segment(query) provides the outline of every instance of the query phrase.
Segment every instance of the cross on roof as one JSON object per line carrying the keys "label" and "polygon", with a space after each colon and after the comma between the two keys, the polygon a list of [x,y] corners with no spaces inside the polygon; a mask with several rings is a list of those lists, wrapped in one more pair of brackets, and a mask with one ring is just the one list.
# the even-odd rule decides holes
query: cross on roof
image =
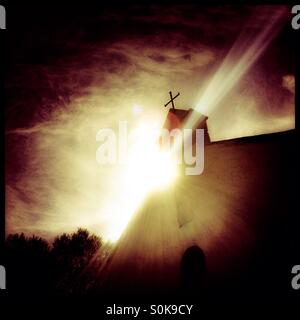
{"label": "cross on roof", "polygon": [[178,94],[174,97],[172,97],[172,92],[171,91],[169,92],[170,96],[170,101],[164,105],[165,107],[171,103],[172,105],[172,109],[175,110],[174,102],[173,102],[175,99],[176,98],[180,95],[179,91]]}

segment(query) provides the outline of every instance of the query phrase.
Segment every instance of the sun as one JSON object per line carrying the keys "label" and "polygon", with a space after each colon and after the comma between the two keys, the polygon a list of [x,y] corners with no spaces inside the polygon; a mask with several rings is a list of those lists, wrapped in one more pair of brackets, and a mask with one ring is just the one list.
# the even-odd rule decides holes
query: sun
{"label": "sun", "polygon": [[159,136],[160,132],[157,127],[147,123],[140,123],[136,129],[129,151],[127,164],[124,168],[121,186],[124,191],[122,204],[120,213],[111,225],[108,240],[115,243],[120,237],[126,227],[134,214],[149,193],[157,190],[161,190],[171,185],[177,177],[177,166],[169,151],[162,151],[159,145]]}

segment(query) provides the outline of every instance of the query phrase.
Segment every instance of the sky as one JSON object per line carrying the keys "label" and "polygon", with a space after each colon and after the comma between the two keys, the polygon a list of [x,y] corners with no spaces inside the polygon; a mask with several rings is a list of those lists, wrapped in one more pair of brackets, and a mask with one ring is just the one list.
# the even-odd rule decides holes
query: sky
{"label": "sky", "polygon": [[[50,239],[59,233],[72,231],[78,227],[85,227],[107,239],[111,227],[118,219],[130,194],[126,193],[120,177],[123,169],[115,166],[100,167],[94,156],[100,143],[96,141],[97,132],[102,128],[117,129],[120,120],[127,121],[132,129],[140,122],[155,122],[158,126],[162,125],[168,111],[163,105],[169,100],[169,90],[181,94],[176,100],[176,107],[186,109],[196,107],[229,54],[230,66],[235,66],[258,34],[273,21],[269,18],[279,7],[223,6],[206,7],[191,5],[131,5],[100,6],[87,8],[74,6],[57,8],[48,6],[15,8],[7,44],[6,95],[6,233],[23,232],[43,236]],[[208,127],[211,140],[215,141],[294,129],[294,60],[288,6],[280,18],[280,27],[272,29],[262,40],[270,42],[233,85],[213,108],[199,110],[209,116]],[[229,78],[223,73],[217,87],[209,92],[218,92],[220,84],[228,84]],[[230,51],[238,45],[238,50]],[[261,48],[265,43],[258,42]]]}

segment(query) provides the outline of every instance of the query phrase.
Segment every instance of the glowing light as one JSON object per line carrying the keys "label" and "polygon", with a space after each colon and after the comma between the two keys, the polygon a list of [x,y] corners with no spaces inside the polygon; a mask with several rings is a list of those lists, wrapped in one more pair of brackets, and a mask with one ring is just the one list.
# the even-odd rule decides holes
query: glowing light
{"label": "glowing light", "polygon": [[135,131],[135,140],[130,146],[128,164],[123,174],[121,185],[123,192],[122,198],[119,202],[119,212],[113,215],[113,221],[110,222],[110,226],[107,238],[108,241],[113,242],[117,241],[128,224],[136,211],[149,192],[167,187],[173,182],[176,177],[176,164],[171,157],[169,152],[164,152],[160,150],[158,143],[159,131],[156,125],[149,125],[145,123],[140,123]]}
{"label": "glowing light", "polygon": [[134,104],[132,108],[132,110],[135,115],[139,115],[143,112],[143,108],[139,105],[138,104]]}

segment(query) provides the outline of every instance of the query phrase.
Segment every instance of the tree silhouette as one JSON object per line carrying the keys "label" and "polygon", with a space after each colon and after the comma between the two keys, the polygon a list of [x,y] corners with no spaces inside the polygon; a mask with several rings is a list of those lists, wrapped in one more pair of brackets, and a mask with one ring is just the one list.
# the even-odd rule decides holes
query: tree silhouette
{"label": "tree silhouette", "polygon": [[79,229],[71,235],[65,234],[55,238],[53,245],[52,254],[54,258],[56,269],[55,277],[59,280],[56,284],[56,290],[59,292],[71,292],[71,293],[83,291],[87,285],[88,279],[88,275],[82,272],[88,265],[91,259],[99,250],[102,244],[101,238],[95,235],[91,235],[86,229]]}
{"label": "tree silhouette", "polygon": [[38,294],[45,293],[84,293],[90,280],[89,275],[84,273],[85,269],[89,264],[92,258],[98,251],[102,244],[101,238],[95,235],[91,234],[85,229],[79,229],[71,234],[63,234],[55,238],[51,247],[46,240],[36,236],[26,237],[23,233],[19,234],[9,235],[6,240],[6,250],[7,268],[9,272],[10,286],[13,292]]}
{"label": "tree silhouette", "polygon": [[44,292],[49,290],[51,279],[51,271],[50,248],[47,242],[41,238],[35,236],[27,237],[23,234],[16,234],[8,236],[6,240],[6,254],[8,275],[12,275],[9,278],[9,286],[12,290],[17,289],[15,290],[21,294],[24,292]]}

